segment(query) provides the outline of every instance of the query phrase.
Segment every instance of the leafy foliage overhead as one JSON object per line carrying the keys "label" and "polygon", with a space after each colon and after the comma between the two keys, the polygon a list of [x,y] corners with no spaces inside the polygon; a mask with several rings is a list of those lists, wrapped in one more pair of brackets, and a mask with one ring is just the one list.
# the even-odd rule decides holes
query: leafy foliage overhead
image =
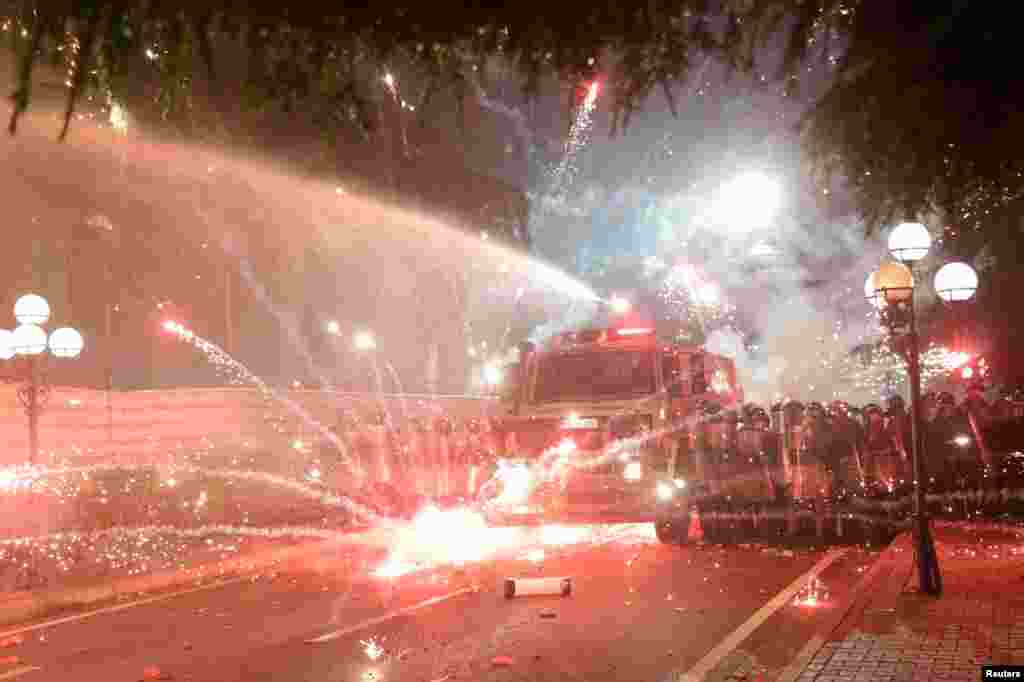
{"label": "leafy foliage overhead", "polygon": [[713,28],[736,22],[735,16],[711,19],[702,1],[676,0],[635,4],[606,1],[552,11],[551,3],[525,2],[506,9],[457,2],[355,3],[325,12],[322,5],[306,3],[290,7],[286,3],[177,0],[1,0],[0,11],[11,20],[6,27],[21,61],[12,130],[30,100],[29,77],[39,55],[69,63],[68,108],[72,112],[77,98],[90,86],[112,90],[116,95],[139,84],[124,80],[149,55],[168,105],[199,76],[214,77],[229,51],[243,54],[248,85],[253,96],[290,106],[313,99],[321,100],[328,118],[368,125],[364,104],[367,78],[379,78],[384,70],[399,63],[414,67],[440,87],[466,88],[470,74],[484,72],[485,61],[498,56],[515,63],[527,91],[535,91],[543,75],[554,74],[579,82],[615,67],[614,91],[619,113],[626,119],[634,105],[658,85],[669,93],[672,82],[685,76],[692,54],[724,49],[732,34]]}
{"label": "leafy foliage overhead", "polygon": [[[64,137],[80,98],[87,92],[126,98],[156,86],[164,117],[186,115],[193,86],[202,81],[214,90],[241,76],[248,102],[307,112],[329,135],[347,127],[367,129],[374,125],[374,95],[384,72],[402,70],[424,84],[417,109],[444,89],[458,102],[485,79],[495,59],[514,66],[527,93],[536,93],[543,78],[553,75],[574,86],[599,76],[613,108],[613,130],[627,125],[632,112],[653,92],[662,91],[675,111],[673,84],[686,77],[696,56],[718,58],[741,70],[751,70],[763,54],[776,61],[782,45],[780,78],[796,87],[809,59],[823,59],[834,67],[834,80],[805,119],[806,147],[818,171],[846,178],[869,225],[939,210],[949,220],[973,227],[1012,215],[1022,196],[1024,136],[1019,135],[1024,91],[1016,85],[1013,3],[971,3],[961,0],[735,0],[715,4],[702,0],[591,1],[583,3],[518,2],[501,6],[457,1],[322,4],[219,0],[0,0],[0,22],[19,61],[10,132],[31,101],[32,72],[38,60],[48,60],[67,69]],[[569,87],[571,107],[580,89]]]}
{"label": "leafy foliage overhead", "polygon": [[[937,213],[954,232],[1019,233],[1024,186],[1024,91],[1020,90],[1016,38],[1017,26],[1008,3],[969,3],[964,0],[898,0],[894,2],[825,0],[805,3],[789,39],[785,71],[793,79],[814,49],[835,65],[834,80],[805,118],[806,147],[820,171],[844,176],[862,213],[872,227],[894,220]],[[786,14],[786,2],[778,1],[774,10],[776,16]]]}

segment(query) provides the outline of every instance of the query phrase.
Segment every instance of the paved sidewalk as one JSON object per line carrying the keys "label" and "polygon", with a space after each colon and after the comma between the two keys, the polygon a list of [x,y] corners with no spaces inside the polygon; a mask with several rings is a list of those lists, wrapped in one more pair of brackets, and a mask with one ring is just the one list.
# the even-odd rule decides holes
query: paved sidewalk
{"label": "paved sidewalk", "polygon": [[866,586],[845,617],[817,651],[807,651],[811,659],[781,678],[804,682],[915,681],[979,680],[981,664],[1024,664],[1024,533],[963,526],[940,526],[934,530],[944,585],[942,597],[926,597],[916,592],[916,574],[909,534],[901,535],[880,558],[866,581]]}

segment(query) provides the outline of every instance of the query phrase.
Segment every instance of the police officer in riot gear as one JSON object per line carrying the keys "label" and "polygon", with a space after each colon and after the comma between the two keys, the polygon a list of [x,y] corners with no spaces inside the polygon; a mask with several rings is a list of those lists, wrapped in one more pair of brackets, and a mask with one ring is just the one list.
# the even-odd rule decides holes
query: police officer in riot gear
{"label": "police officer in riot gear", "polygon": [[802,496],[807,497],[817,497],[830,494],[830,477],[828,471],[832,430],[822,403],[812,402],[807,405],[805,416],[801,425],[801,458],[803,485]]}
{"label": "police officer in riot gear", "polygon": [[840,498],[847,497],[861,487],[855,483],[863,483],[863,471],[861,461],[862,446],[864,439],[861,427],[848,416],[849,405],[843,401],[833,401],[829,407],[829,416],[833,436],[829,445],[829,465],[833,495]]}
{"label": "police officer in riot gear", "polygon": [[954,396],[946,391],[938,395],[936,413],[925,434],[926,469],[926,480],[940,490],[952,490],[957,482],[957,454],[954,450],[957,442],[957,437],[970,427],[958,412]]}
{"label": "police officer in riot gear", "polygon": [[897,487],[909,485],[913,478],[910,469],[910,457],[913,451],[913,437],[911,420],[902,397],[898,395],[891,395],[886,402],[886,431],[893,444],[898,456],[891,462],[895,483]]}

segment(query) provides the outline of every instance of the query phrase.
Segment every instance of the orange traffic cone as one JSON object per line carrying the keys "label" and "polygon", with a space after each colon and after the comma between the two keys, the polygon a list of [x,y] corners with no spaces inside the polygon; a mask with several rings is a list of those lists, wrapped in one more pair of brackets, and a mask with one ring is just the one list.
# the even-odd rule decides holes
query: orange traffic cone
{"label": "orange traffic cone", "polygon": [[691,522],[688,531],[688,540],[692,542],[703,541],[704,537],[704,534],[700,518],[700,514],[696,512],[692,512],[690,516]]}

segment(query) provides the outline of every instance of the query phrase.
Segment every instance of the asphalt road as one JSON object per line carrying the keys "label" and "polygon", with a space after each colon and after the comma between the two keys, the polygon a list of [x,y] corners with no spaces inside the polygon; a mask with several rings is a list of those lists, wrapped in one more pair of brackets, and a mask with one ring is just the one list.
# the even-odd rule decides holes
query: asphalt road
{"label": "asphalt road", "polygon": [[[843,593],[855,584],[873,557],[860,549],[786,553],[757,547],[662,546],[647,525],[622,527],[602,542],[546,549],[543,561],[537,556],[541,540],[529,536],[502,557],[461,569],[435,569],[389,581],[367,575],[381,560],[379,553],[348,550],[292,572],[246,578],[225,586],[22,632],[0,651],[0,679],[116,682],[155,679],[202,682],[258,681],[361,682],[466,680],[529,681],[685,680],[684,673],[702,665],[710,672],[705,679],[773,679],[831,614]],[[503,598],[500,585],[506,576],[573,576],[573,594],[568,597]],[[824,559],[833,561],[820,575],[823,586],[815,605],[799,605],[777,596]],[[415,608],[433,597],[439,602]]]}

